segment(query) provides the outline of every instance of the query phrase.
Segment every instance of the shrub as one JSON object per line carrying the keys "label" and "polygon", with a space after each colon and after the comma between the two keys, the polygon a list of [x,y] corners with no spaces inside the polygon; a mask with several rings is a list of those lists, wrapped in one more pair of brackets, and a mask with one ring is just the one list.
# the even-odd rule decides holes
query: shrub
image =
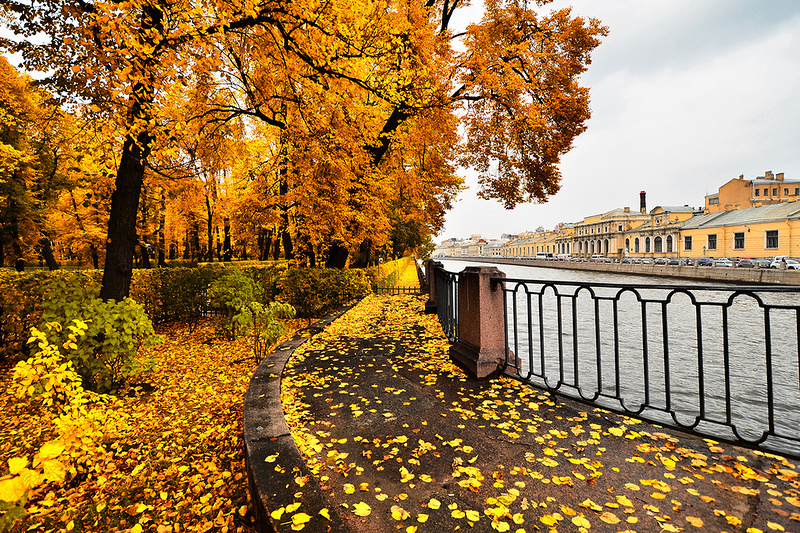
{"label": "shrub", "polygon": [[286,331],[284,327],[277,319],[294,317],[295,310],[291,305],[275,302],[266,305],[262,303],[265,291],[262,286],[241,270],[229,270],[210,285],[208,293],[211,304],[227,310],[228,314],[221,322],[221,332],[225,337],[233,339],[240,335],[252,335],[254,355],[257,362],[264,358],[268,348]]}
{"label": "shrub", "polygon": [[[87,331],[77,342],[74,350],[68,352],[67,356],[82,379],[85,388],[99,392],[112,391],[147,368],[149,364],[140,362],[136,356],[140,348],[147,348],[162,342],[162,337],[155,335],[152,324],[141,305],[128,297],[118,302],[98,299],[99,285],[88,276],[54,276],[44,285],[45,297],[42,303],[42,320],[47,323],[68,324],[79,320],[87,325]],[[48,342],[61,346],[68,341],[68,334],[61,328],[53,328],[48,333]]]}
{"label": "shrub", "polygon": [[345,304],[370,292],[370,285],[369,280],[365,272],[360,270],[293,269],[286,272],[280,283],[281,291],[281,298],[293,306],[300,317],[319,317]]}

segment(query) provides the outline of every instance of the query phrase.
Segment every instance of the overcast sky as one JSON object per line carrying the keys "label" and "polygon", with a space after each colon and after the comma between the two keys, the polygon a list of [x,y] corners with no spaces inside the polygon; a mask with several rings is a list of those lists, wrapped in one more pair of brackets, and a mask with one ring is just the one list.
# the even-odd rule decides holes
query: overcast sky
{"label": "overcast sky", "polygon": [[479,234],[488,239],[543,227],[551,230],[558,222],[572,222],[619,207],[639,208],[639,191],[646,191],[648,210],[658,205],[704,205],[704,196],[741,173],[747,178],[763,176],[765,171],[784,172],[787,179],[800,179],[800,0],[559,0],[556,5],[572,5],[574,14],[600,19],[611,31],[594,53],[592,63],[582,79],[591,90],[592,117],[586,130],[562,160],[562,189],[545,204],[527,204],[508,212],[497,202],[476,199],[475,175],[463,170],[469,188],[446,216],[446,225],[438,239]]}

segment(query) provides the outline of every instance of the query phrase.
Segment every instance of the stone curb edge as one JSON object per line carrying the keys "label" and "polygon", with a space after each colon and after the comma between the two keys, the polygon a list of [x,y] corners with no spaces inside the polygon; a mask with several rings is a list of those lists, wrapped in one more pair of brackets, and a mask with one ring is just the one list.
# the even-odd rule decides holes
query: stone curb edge
{"label": "stone curb edge", "polygon": [[[265,532],[291,531],[290,516],[277,520],[273,519],[270,512],[298,501],[294,493],[302,492],[302,507],[297,511],[318,510],[326,507],[324,497],[315,479],[310,473],[296,445],[287,425],[281,403],[281,379],[286,364],[295,351],[310,338],[296,334],[293,338],[281,344],[259,363],[248,385],[243,406],[243,426],[245,461],[249,489],[258,531]],[[315,514],[303,530],[309,533],[346,530],[347,526],[341,522],[336,512],[330,512],[330,521]],[[321,331],[354,305],[340,308],[311,325],[308,329]],[[294,482],[295,478],[307,476],[308,482],[302,488]],[[279,461],[269,464],[264,459],[278,453]]]}

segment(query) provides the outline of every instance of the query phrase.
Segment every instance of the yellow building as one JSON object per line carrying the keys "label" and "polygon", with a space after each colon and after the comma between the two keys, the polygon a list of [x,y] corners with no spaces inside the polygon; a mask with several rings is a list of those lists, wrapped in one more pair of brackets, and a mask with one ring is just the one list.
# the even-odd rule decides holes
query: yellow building
{"label": "yellow building", "polygon": [[557,233],[554,231],[545,230],[532,233],[525,233],[503,245],[503,256],[510,257],[534,257],[544,255],[550,257],[555,256],[557,252],[557,245],[556,241]]}
{"label": "yellow building", "polygon": [[684,223],[680,230],[681,240],[680,257],[746,257],[761,258],[783,255],[800,258],[800,203],[790,202],[783,202],[778,204],[706,214],[694,217]]}
{"label": "yellow building", "polygon": [[631,231],[649,222],[651,218],[643,211],[633,211],[628,207],[624,207],[586,218],[582,221],[574,224],[572,234],[569,238],[572,256],[589,257],[593,255],[616,256],[621,257],[624,253],[626,236]]}
{"label": "yellow building", "polygon": [[632,257],[648,257],[652,258],[663,257],[678,257],[681,227],[683,223],[692,218],[696,210],[688,205],[682,206],[657,206],[649,212],[649,220],[626,234],[624,238],[624,245],[625,255]]}
{"label": "yellow building", "polygon": [[705,201],[705,213],[714,213],[737,209],[742,209],[784,202],[789,202],[800,199],[800,180],[786,180],[783,173],[774,174],[769,170],[763,176],[748,180],[742,175],[729,181],[720,187],[717,193],[706,196]]}

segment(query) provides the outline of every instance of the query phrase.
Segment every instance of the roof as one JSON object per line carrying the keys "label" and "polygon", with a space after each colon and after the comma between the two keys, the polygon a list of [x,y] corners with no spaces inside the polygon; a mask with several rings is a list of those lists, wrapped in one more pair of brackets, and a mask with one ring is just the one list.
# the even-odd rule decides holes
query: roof
{"label": "roof", "polygon": [[664,212],[669,213],[677,213],[682,212],[687,213],[691,213],[695,211],[693,207],[686,205],[681,206],[656,206],[649,212],[653,213],[657,209],[661,208]]}
{"label": "roof", "polygon": [[683,224],[682,229],[697,229],[705,227],[715,227],[765,223],[800,218],[800,202],[784,202],[784,203],[727,211],[696,216],[688,220]]}
{"label": "roof", "polygon": [[770,178],[759,177],[750,181],[756,185],[783,184],[800,184],[800,180],[794,179],[785,179],[781,180]]}

